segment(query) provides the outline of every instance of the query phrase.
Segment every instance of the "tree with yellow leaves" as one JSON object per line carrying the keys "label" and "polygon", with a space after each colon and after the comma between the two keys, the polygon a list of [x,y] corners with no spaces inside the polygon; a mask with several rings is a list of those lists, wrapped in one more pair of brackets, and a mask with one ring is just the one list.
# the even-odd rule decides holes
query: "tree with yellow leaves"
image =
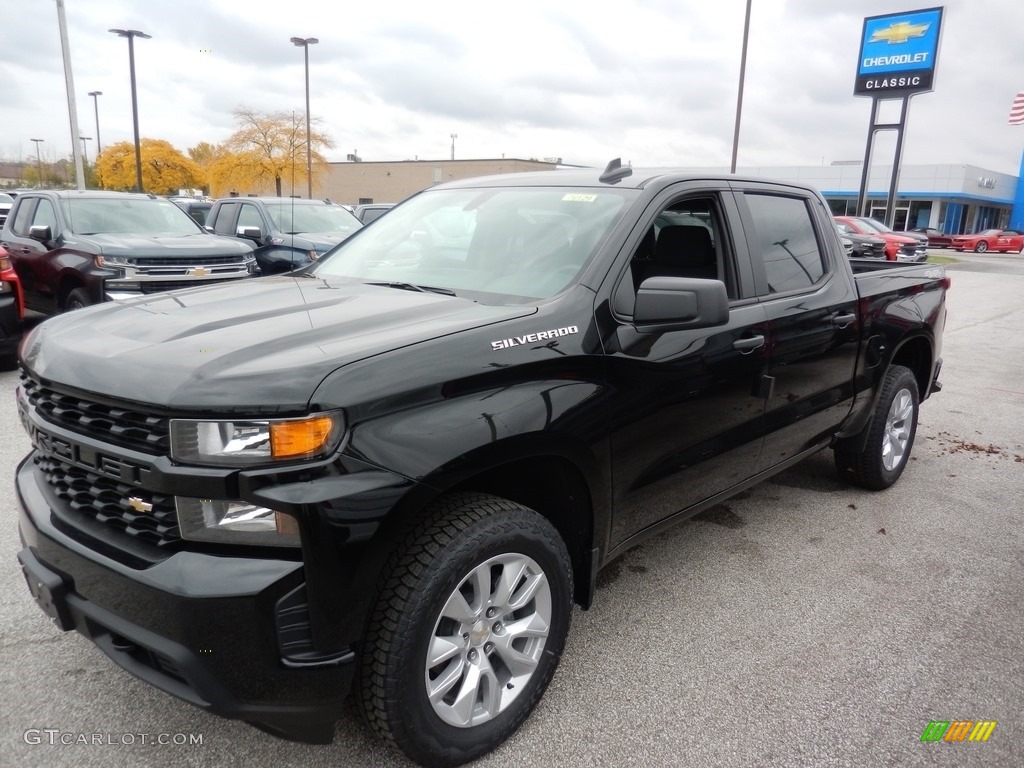
{"label": "tree with yellow leaves", "polygon": [[[284,185],[293,191],[305,188],[307,179],[305,113],[263,113],[241,106],[233,113],[240,128],[221,145],[226,152],[215,156],[208,167],[211,187],[215,196],[222,196],[229,191],[256,193],[272,190],[277,196],[281,196]],[[335,146],[330,138],[318,130],[311,130],[310,139],[312,148],[313,180],[325,172],[327,161],[319,150]]]}
{"label": "tree with yellow leaves", "polygon": [[[143,187],[144,191],[162,195],[176,194],[180,188],[194,188],[202,185],[204,174],[198,165],[175,148],[167,141],[143,138],[140,142]],[[96,160],[96,167],[102,188],[117,190],[134,190],[136,181],[134,144],[127,142],[120,142],[106,147]]]}

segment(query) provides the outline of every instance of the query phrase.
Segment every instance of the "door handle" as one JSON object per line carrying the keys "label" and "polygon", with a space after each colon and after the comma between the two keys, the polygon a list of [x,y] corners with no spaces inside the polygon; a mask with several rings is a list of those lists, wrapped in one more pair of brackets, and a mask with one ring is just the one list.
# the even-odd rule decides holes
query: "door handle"
{"label": "door handle", "polygon": [[841,329],[845,328],[856,321],[856,315],[852,313],[847,314],[842,314],[834,315],[831,319],[833,325]]}
{"label": "door handle", "polygon": [[734,341],[733,346],[734,349],[745,353],[752,351],[764,345],[765,339],[763,335],[759,335],[740,339]]}

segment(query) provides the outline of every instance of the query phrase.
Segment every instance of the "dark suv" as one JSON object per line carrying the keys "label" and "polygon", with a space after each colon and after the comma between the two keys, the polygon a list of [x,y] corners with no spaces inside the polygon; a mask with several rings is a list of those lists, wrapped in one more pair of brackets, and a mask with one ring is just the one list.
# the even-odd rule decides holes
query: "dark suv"
{"label": "dark suv", "polygon": [[255,254],[263,275],[290,271],[307,265],[335,246],[363,225],[346,207],[325,201],[295,198],[227,198],[215,201],[207,216],[206,228],[213,233],[251,240],[256,246]]}
{"label": "dark suv", "polygon": [[112,299],[124,299],[145,294],[248,277],[257,273],[251,245],[211,235],[173,202],[153,195],[115,192],[73,191],[32,191],[19,194],[0,235],[0,243],[7,249],[24,291],[26,305],[33,310],[50,314]]}

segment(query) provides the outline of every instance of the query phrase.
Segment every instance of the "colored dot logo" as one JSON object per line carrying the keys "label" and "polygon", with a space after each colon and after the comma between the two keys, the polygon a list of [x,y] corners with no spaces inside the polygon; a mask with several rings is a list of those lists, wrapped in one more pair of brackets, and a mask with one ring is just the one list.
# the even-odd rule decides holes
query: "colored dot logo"
{"label": "colored dot logo", "polygon": [[212,53],[212,49],[200,49],[199,52],[204,53]]}

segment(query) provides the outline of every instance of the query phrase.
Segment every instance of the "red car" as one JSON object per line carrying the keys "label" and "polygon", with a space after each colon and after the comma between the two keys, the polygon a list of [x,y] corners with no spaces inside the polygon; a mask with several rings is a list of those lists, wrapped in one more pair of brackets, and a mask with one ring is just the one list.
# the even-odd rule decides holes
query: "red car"
{"label": "red car", "polygon": [[844,224],[858,234],[867,235],[884,239],[886,244],[885,251],[887,260],[894,261],[908,261],[912,262],[925,261],[927,257],[927,250],[917,238],[906,235],[901,235],[891,231],[880,231],[878,227],[861,217],[847,216],[834,216],[835,221]]}
{"label": "red car", "polygon": [[0,368],[13,367],[16,352],[21,336],[22,321],[24,314],[24,303],[21,285],[13,268],[7,251],[0,246]]}
{"label": "red car", "polygon": [[952,237],[950,247],[958,251],[971,250],[980,253],[988,251],[1011,252],[1021,253],[1024,249],[1024,234],[1013,230],[988,229],[982,232],[970,235],[956,235]]}

